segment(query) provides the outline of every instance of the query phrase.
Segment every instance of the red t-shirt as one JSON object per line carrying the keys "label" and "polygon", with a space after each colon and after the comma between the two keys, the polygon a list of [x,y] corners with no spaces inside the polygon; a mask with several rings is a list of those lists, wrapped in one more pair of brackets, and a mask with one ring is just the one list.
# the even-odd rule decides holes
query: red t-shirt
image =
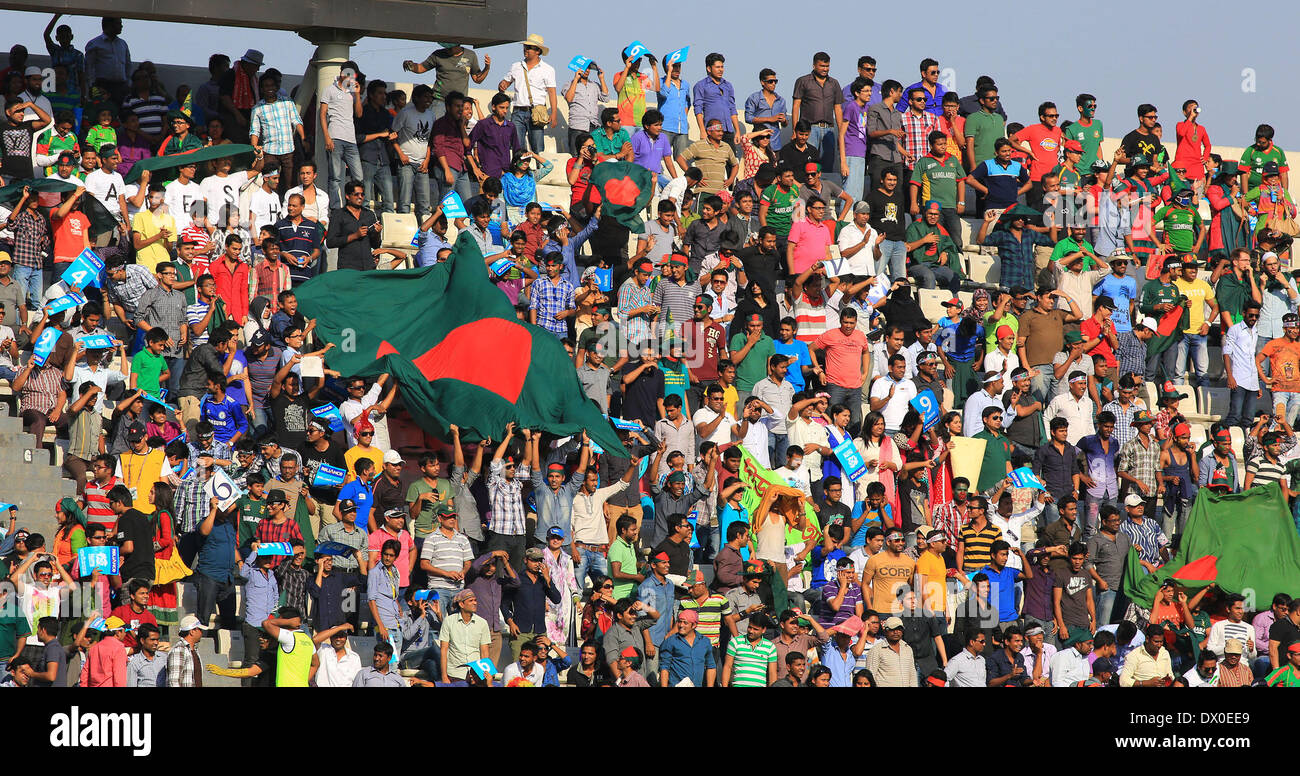
{"label": "red t-shirt", "polygon": [[[602,201],[598,189],[591,189],[590,195],[587,195],[587,190],[590,186],[590,177],[595,165],[583,163],[583,167],[579,174],[578,182],[571,185],[571,205],[576,205],[586,197],[591,204],[590,210],[594,211],[594,207]],[[566,173],[571,173],[574,165],[580,161],[576,158],[571,158],[566,165]]]}
{"label": "red t-shirt", "polygon": [[1023,128],[1015,137],[1028,146],[1033,153],[1030,163],[1030,181],[1039,182],[1043,176],[1051,171],[1059,161],[1062,131],[1059,127],[1049,128],[1040,123]]}
{"label": "red t-shirt", "polygon": [[[1119,364],[1108,340],[1102,337],[1097,345],[1087,352],[1090,357],[1099,354],[1104,356],[1108,365],[1113,368],[1117,368]],[[1081,323],[1080,329],[1085,341],[1100,337],[1102,328],[1095,318],[1091,317]]]}
{"label": "red t-shirt", "polygon": [[68,263],[74,260],[85,248],[89,246],[88,231],[91,225],[90,219],[83,213],[74,211],[62,218],[53,218],[52,223],[54,234],[54,263]]}
{"label": "red t-shirt", "polygon": [[141,624],[147,623],[157,626],[156,616],[147,609],[141,613],[133,612],[127,603],[114,608],[109,616],[121,618],[127,626],[127,633],[123,644],[129,649],[135,647],[136,643],[135,632]]}
{"label": "red t-shirt", "polygon": [[811,349],[825,350],[825,365],[824,369],[828,382],[834,385],[850,389],[862,387],[862,354],[870,348],[865,335],[860,329],[855,328],[849,336],[845,336],[838,326],[824,332],[810,345]]}
{"label": "red t-shirt", "polygon": [[724,329],[715,322],[706,327],[694,321],[684,329],[685,351],[687,358],[687,365],[693,372],[697,382],[706,383],[718,380],[718,364],[720,355],[727,345]]}

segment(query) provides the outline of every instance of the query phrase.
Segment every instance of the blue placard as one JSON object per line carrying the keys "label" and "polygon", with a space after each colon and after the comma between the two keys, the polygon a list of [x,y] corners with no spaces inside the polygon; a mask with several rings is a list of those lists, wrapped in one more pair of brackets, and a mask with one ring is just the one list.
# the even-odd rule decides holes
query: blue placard
{"label": "blue placard", "polygon": [[612,425],[617,429],[629,431],[639,431],[643,429],[643,424],[637,420],[627,420],[622,418],[610,417],[609,419]]}
{"label": "blue placard", "polygon": [[55,299],[48,303],[47,307],[50,313],[54,314],[86,304],[86,297],[78,293],[69,293]]}
{"label": "blue placard", "polygon": [[343,431],[346,426],[345,422],[338,407],[331,404],[311,409],[312,413],[316,418],[329,419],[331,431],[334,432]]}
{"label": "blue placard", "polygon": [[456,191],[452,190],[447,193],[441,200],[442,214],[448,218],[461,218],[468,217],[468,213],[460,196]]}
{"label": "blue placard", "polygon": [[318,543],[315,547],[315,553],[319,555],[332,556],[347,556],[355,553],[356,549],[340,542],[329,541]]}
{"label": "blue placard", "polygon": [[645,475],[648,469],[650,460],[648,455],[640,460],[637,477],[639,482]]}
{"label": "blue placard", "polygon": [[649,53],[648,48],[638,40],[629,44],[626,50],[625,58],[631,60],[636,59]]}
{"label": "blue placard", "polygon": [[693,549],[699,549],[700,545],[697,530],[697,523],[699,515],[699,511],[698,506],[691,510],[687,517],[688,522],[692,528],[692,532],[689,546]]}
{"label": "blue placard", "polygon": [[0,503],[0,512],[4,512],[10,510],[17,510],[17,505],[12,503]]}
{"label": "blue placard", "polygon": [[1041,490],[1046,490],[1045,483],[1028,467],[1021,467],[1014,470],[1008,475],[1014,487],[1030,488]]}
{"label": "blue placard", "polygon": [[489,265],[489,269],[498,277],[503,277],[514,265],[514,260],[510,257],[505,257]]}
{"label": "blue placard", "polygon": [[[142,398],[147,401],[166,407],[167,404],[162,394],[158,395],[150,394],[146,392],[142,392]],[[165,393],[165,389],[161,389],[159,390]]]}
{"label": "blue placard", "polygon": [[663,61],[666,68],[671,65],[677,63],[683,63],[686,61],[690,47],[686,46],[671,52],[664,57]]}
{"label": "blue placard", "polygon": [[601,292],[612,292],[612,269],[607,269],[597,268],[594,273],[597,287]]}
{"label": "blue placard", "polygon": [[436,591],[429,589],[425,589],[421,590],[417,590],[413,595],[413,599],[417,601],[427,600],[431,597],[436,596]]}
{"label": "blue placard", "polygon": [[490,680],[497,672],[497,668],[491,659],[487,658],[482,658],[469,662],[466,666],[474,671],[476,675],[485,680]]}
{"label": "blue placard", "polygon": [[76,342],[87,350],[111,349],[117,344],[113,337],[106,335],[89,335],[77,339]]}
{"label": "blue placard", "polygon": [[48,357],[52,352],[58,340],[62,335],[61,330],[54,328],[45,328],[33,346],[33,353],[36,365],[41,367],[45,364]]}
{"label": "blue placard", "polygon": [[312,486],[321,488],[328,487],[337,487],[342,485],[346,477],[346,473],[344,469],[327,464],[320,464],[313,475]]}
{"label": "blue placard", "polygon": [[290,556],[294,553],[292,545],[288,542],[268,542],[259,544],[256,557],[279,556]]}
{"label": "blue placard", "polygon": [[100,287],[100,275],[104,268],[103,260],[91,249],[87,248],[75,259],[67,267],[60,277],[70,288],[84,288],[90,285]]}
{"label": "blue placard", "polygon": [[867,467],[865,460],[854,444],[853,439],[849,437],[834,447],[833,451],[839,461],[844,472],[849,476],[850,480],[855,482],[866,473]]}
{"label": "blue placard", "polygon": [[593,439],[590,444],[591,444],[592,453],[596,455],[603,455],[605,451],[602,447],[597,444]]}
{"label": "blue placard", "polygon": [[118,574],[120,570],[120,552],[117,546],[106,546],[92,547],[88,546],[78,549],[78,565],[81,576],[88,576],[96,570],[109,575]]}
{"label": "blue placard", "polygon": [[916,409],[923,419],[923,432],[927,432],[940,421],[939,404],[932,390],[927,388],[921,391],[908,402],[912,407]]}
{"label": "blue placard", "polygon": [[573,72],[578,73],[586,71],[592,61],[590,57],[579,55],[572,58],[568,64],[568,69]]}

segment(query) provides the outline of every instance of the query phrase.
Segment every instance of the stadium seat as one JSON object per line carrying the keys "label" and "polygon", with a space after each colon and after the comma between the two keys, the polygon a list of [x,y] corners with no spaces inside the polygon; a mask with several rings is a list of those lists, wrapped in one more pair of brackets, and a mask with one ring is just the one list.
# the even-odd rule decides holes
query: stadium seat
{"label": "stadium seat", "polygon": [[1146,407],[1149,411],[1154,413],[1157,407],[1157,399],[1158,393],[1155,381],[1144,381],[1142,389],[1139,393],[1139,398],[1143,399]]}
{"label": "stadium seat", "polygon": [[1244,467],[1242,460],[1244,456],[1244,431],[1238,426],[1231,426],[1230,432],[1232,443],[1232,450]]}
{"label": "stadium seat", "polygon": [[1191,423],[1191,436],[1192,450],[1196,451],[1208,440],[1208,426],[1201,423]]}
{"label": "stadium seat", "polygon": [[1183,394],[1187,397],[1180,400],[1177,406],[1178,412],[1191,421],[1211,423],[1216,422],[1222,418],[1218,415],[1214,415],[1207,412],[1201,412],[1201,405],[1199,404],[1197,391],[1189,385],[1175,385],[1175,390],[1179,393]]}
{"label": "stadium seat", "polygon": [[935,321],[944,316],[946,311],[942,303],[952,298],[947,291],[935,289],[917,289],[917,299],[926,318],[931,321]]}
{"label": "stadium seat", "polygon": [[967,278],[976,283],[992,285],[998,284],[1000,275],[999,266],[995,258],[980,254],[966,254],[968,270]]}
{"label": "stadium seat", "polygon": [[409,249],[418,229],[418,225],[415,214],[405,213],[384,213],[382,217],[383,221],[383,247],[405,249]]}
{"label": "stadium seat", "polygon": [[1203,387],[1198,390],[1198,406],[1203,414],[1220,417],[1226,417],[1229,411],[1230,391],[1227,387]]}

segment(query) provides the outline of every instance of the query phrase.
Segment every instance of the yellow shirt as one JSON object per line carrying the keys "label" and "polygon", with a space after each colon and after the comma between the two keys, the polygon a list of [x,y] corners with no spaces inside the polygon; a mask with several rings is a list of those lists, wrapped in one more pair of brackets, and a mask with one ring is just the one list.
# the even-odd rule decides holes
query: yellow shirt
{"label": "yellow shirt", "polygon": [[355,463],[362,458],[368,458],[373,461],[376,472],[382,471],[383,459],[383,453],[379,448],[372,446],[367,449],[358,445],[351,448],[345,452],[345,461],[347,473],[344,484],[356,479],[355,468]]}
{"label": "yellow shirt", "polygon": [[152,515],[157,508],[150,502],[149,496],[155,483],[161,478],[161,469],[167,463],[163,449],[154,449],[143,456],[128,450],[119,455],[116,475],[132,492],[134,509],[145,515]]}
{"label": "yellow shirt", "polygon": [[1205,303],[1216,301],[1213,290],[1205,280],[1198,278],[1192,282],[1179,278],[1174,281],[1180,293],[1188,298],[1188,326],[1183,332],[1193,334],[1200,334],[1200,330],[1205,321]]}
{"label": "yellow shirt", "polygon": [[931,611],[937,613],[947,613],[947,603],[946,567],[941,557],[927,551],[921,553],[916,565],[916,573],[924,576],[923,605]]}
{"label": "yellow shirt", "polygon": [[[163,227],[169,230],[172,240],[176,239],[177,232],[174,218],[169,213],[155,214],[148,210],[142,210],[133,217],[132,230],[140,234],[143,239],[148,240],[158,234]],[[168,240],[161,240],[139,250],[137,254],[137,263],[145,267],[153,274],[158,263],[170,260],[170,256],[165,246]]]}

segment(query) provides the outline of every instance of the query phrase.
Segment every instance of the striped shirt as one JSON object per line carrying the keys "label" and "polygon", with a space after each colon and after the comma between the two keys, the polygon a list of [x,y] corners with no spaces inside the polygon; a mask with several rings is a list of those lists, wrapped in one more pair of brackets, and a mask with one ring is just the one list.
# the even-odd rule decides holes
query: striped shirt
{"label": "striped shirt", "polygon": [[87,481],[84,493],[86,500],[85,514],[89,523],[97,523],[108,526],[110,534],[117,523],[117,517],[109,505],[107,495],[110,490],[121,482],[116,477],[110,476],[108,481],[102,485],[92,478]]}
{"label": "striped shirt", "polygon": [[710,643],[715,647],[719,646],[720,631],[723,618],[732,612],[731,604],[725,596],[711,592],[703,603],[689,598],[681,601],[681,610],[693,610],[697,612],[699,617],[697,632],[709,639]]}
{"label": "striped shirt", "polygon": [[488,488],[492,512],[488,527],[493,533],[505,535],[522,535],[526,533],[525,513],[521,497],[523,485],[530,477],[530,468],[522,465],[516,466],[516,476],[512,481],[503,477],[504,464],[502,459],[495,459],[490,464]]}
{"label": "striped shirt", "polygon": [[252,109],[249,134],[258,137],[263,144],[265,153],[276,156],[294,153],[294,127],[302,124],[295,102],[288,100],[277,100],[273,102],[261,102]]}
{"label": "striped shirt", "polygon": [[826,299],[824,295],[820,298],[820,304],[813,304],[810,297],[806,292],[793,302],[793,316],[796,320],[797,326],[796,339],[810,344],[827,330],[827,316]]}
{"label": "striped shirt", "polygon": [[1139,553],[1140,559],[1149,563],[1160,564],[1159,549],[1168,545],[1168,541],[1156,520],[1149,518],[1144,518],[1140,524],[1127,517],[1118,529],[1129,537],[1131,544],[1135,549],[1140,548]]}
{"label": "striped shirt", "polygon": [[989,523],[982,529],[977,531],[968,525],[961,530],[960,541],[964,547],[963,558],[963,572],[976,572],[991,562],[991,546],[993,542],[1001,539],[1001,530]]}
{"label": "striped shirt", "polygon": [[[467,537],[458,532],[448,539],[441,530],[435,530],[424,539],[420,555],[420,561],[429,561],[432,566],[440,570],[461,572],[474,556]],[[428,577],[428,589],[460,591],[464,583],[430,573]]]}
{"label": "striped shirt", "polygon": [[621,285],[618,295],[617,308],[626,340],[631,343],[639,343],[649,338],[651,334],[650,321],[653,316],[643,313],[628,317],[627,311],[647,306],[651,303],[653,292],[648,284],[639,286],[633,278]]}
{"label": "striped shirt", "polygon": [[1279,463],[1270,462],[1265,456],[1261,455],[1249,461],[1247,465],[1247,474],[1253,474],[1252,487],[1260,487],[1275,482],[1279,482],[1286,473],[1284,466]]}
{"label": "striped shirt", "polygon": [[767,687],[768,667],[775,665],[777,658],[776,648],[771,641],[761,637],[757,643],[752,643],[746,638],[734,638],[729,641],[726,654],[733,662],[731,687]]}

